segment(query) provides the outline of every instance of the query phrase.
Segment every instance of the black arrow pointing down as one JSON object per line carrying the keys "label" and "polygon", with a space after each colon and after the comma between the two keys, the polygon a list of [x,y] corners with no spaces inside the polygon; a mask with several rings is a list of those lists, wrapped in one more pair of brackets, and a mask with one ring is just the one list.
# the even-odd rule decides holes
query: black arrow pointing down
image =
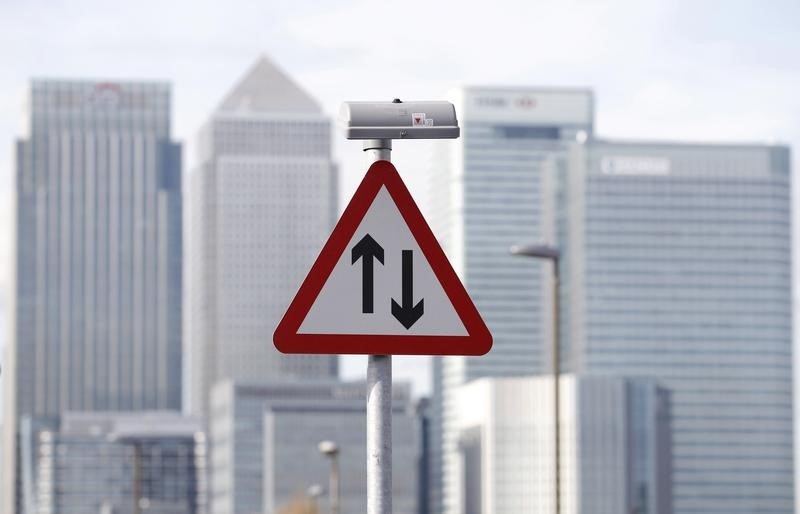
{"label": "black arrow pointing down", "polygon": [[421,299],[414,307],[413,302],[413,250],[402,250],[402,307],[392,298],[391,307],[392,314],[406,329],[410,329],[419,319],[424,314],[424,299]]}

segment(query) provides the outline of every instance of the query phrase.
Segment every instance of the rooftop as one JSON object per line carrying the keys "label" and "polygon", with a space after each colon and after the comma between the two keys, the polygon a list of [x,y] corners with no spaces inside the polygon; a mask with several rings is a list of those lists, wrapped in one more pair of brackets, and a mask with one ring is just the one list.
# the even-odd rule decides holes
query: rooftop
{"label": "rooftop", "polygon": [[289,113],[321,113],[321,108],[315,100],[274,63],[263,55],[257,61],[234,87],[217,108],[217,112],[228,113],[266,113],[270,112]]}

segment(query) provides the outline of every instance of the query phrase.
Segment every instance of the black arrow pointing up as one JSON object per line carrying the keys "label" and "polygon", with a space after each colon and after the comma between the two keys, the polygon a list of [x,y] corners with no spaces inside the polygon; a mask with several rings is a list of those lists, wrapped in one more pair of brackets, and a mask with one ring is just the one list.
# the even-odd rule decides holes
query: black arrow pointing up
{"label": "black arrow pointing up", "polygon": [[392,314],[406,329],[410,329],[419,319],[423,315],[424,309],[423,303],[425,299],[421,299],[415,307],[413,304],[413,250],[402,250],[402,307],[392,298]]}
{"label": "black arrow pointing up", "polygon": [[367,233],[352,249],[352,264],[355,264],[361,257],[362,261],[362,313],[373,313],[373,294],[374,287],[373,264],[373,259],[377,259],[382,265],[384,252],[382,247]]}

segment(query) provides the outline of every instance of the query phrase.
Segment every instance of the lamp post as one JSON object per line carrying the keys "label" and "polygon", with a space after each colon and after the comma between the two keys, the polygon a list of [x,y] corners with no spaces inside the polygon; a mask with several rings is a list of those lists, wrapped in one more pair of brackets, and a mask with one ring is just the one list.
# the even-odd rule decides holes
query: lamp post
{"label": "lamp post", "polygon": [[560,354],[559,337],[560,325],[559,268],[560,252],[558,248],[539,244],[532,245],[515,245],[510,248],[511,255],[551,260],[553,268],[553,288],[552,292],[553,310],[552,364],[554,399],[554,442],[555,514],[561,514],[560,457]]}
{"label": "lamp post", "polygon": [[318,501],[319,497],[323,494],[323,489],[321,485],[317,484],[314,484],[307,488],[307,496],[309,497],[312,507],[313,514],[318,514]]}
{"label": "lamp post", "polygon": [[319,443],[318,447],[319,451],[331,461],[331,468],[329,482],[330,514],[339,514],[339,497],[340,493],[339,486],[339,468],[338,461],[339,447],[335,442],[326,440]]}

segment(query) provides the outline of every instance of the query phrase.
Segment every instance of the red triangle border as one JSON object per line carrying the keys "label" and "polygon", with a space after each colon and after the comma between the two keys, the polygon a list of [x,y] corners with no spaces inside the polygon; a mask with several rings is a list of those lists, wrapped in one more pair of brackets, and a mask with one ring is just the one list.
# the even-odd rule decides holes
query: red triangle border
{"label": "red triangle border", "polygon": [[[454,355],[483,355],[492,348],[492,336],[476,308],[394,166],[389,161],[378,161],[372,164],[342,215],[272,336],[276,348],[283,353],[296,354]],[[466,336],[328,334],[297,334],[301,325],[354,234],[382,186],[386,188],[460,318],[467,332]]]}

